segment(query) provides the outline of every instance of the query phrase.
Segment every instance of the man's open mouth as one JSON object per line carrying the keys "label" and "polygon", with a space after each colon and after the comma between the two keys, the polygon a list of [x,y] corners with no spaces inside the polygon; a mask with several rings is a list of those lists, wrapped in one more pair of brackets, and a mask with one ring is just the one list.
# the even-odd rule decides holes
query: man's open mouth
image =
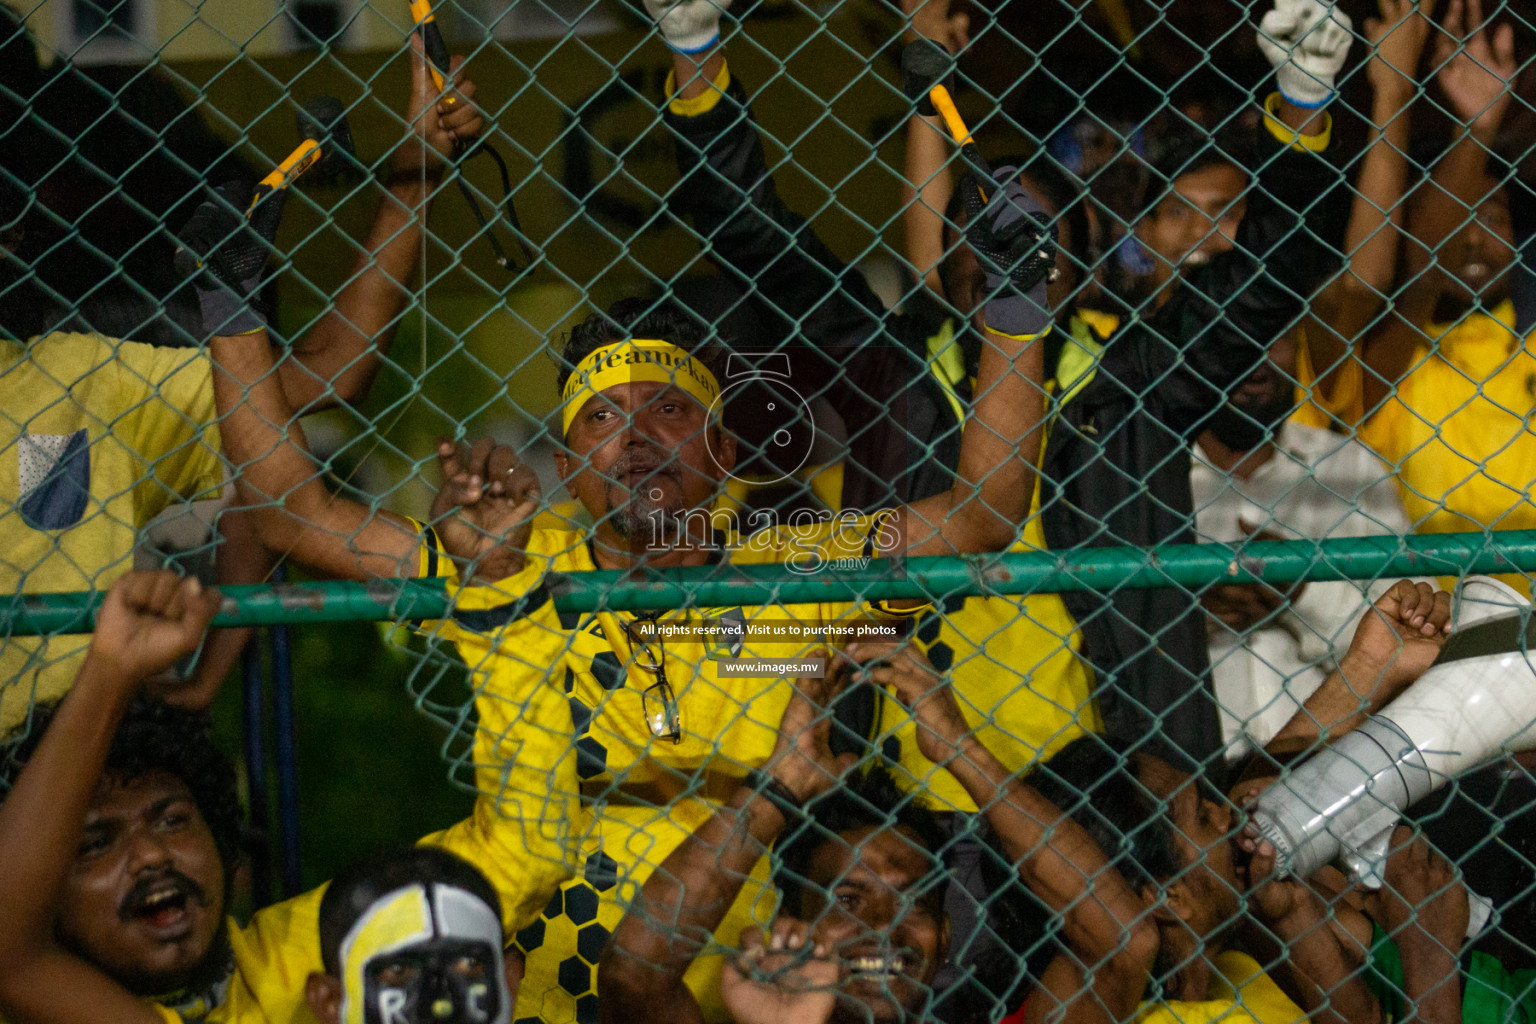
{"label": "man's open mouth", "polygon": [[632,489],[653,478],[665,477],[676,481],[678,474],[673,462],[658,451],[632,450],[616,459],[606,474],[621,485]]}
{"label": "man's open mouth", "polygon": [[851,957],[847,960],[850,977],[874,980],[891,980],[906,973],[907,960],[903,955],[896,953],[882,955],[863,955]]}
{"label": "man's open mouth", "polygon": [[199,902],[193,883],[181,876],[171,876],[136,886],[124,901],[121,914],[126,919],[141,920],[157,932],[173,932],[189,926],[193,906]]}

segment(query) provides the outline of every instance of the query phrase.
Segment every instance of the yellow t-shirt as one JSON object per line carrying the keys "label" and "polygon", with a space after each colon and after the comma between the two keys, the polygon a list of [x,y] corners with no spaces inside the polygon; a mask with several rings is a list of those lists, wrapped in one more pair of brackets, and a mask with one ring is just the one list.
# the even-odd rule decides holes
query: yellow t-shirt
{"label": "yellow t-shirt", "polygon": [[1216,972],[1211,981],[1211,999],[1199,1001],[1167,1001],[1145,1004],[1137,1018],[1138,1024],[1292,1024],[1300,1024],[1308,1018],[1306,1012],[1292,1001],[1263,971],[1253,958],[1241,952],[1230,950],[1218,954],[1213,961]]}
{"label": "yellow t-shirt", "polygon": [[[1324,391],[1308,345],[1306,327],[1298,327],[1297,332],[1297,408],[1290,418],[1294,422],[1324,430],[1338,427],[1353,433],[1364,418],[1363,370],[1358,360],[1351,355],[1345,357],[1331,390]],[[1325,373],[1332,370],[1332,366],[1323,368]]]}
{"label": "yellow t-shirt", "polygon": [[[1077,624],[1058,594],[1041,593],[1021,596],[953,598],[921,616],[915,636],[937,669],[947,672],[963,713],[978,737],[1006,767],[1018,773],[1089,731],[1102,731],[1102,722],[1093,699],[1094,673],[1078,655],[1082,643]],[[910,784],[923,790],[938,809],[971,812],[979,810],[955,777],[926,759],[917,749],[915,721],[888,693],[880,711],[883,729],[899,746],[898,761]],[[1074,315],[1052,379],[1046,384],[1056,406],[1068,401],[1095,376],[1098,356],[1120,322],[1112,315],[1079,308]],[[963,426],[966,409],[954,389],[965,368],[948,321],[941,332],[929,340],[930,370],[948,395]],[[1028,520],[1012,551],[1047,550],[1039,507],[1041,482],[1037,477]]]}
{"label": "yellow t-shirt", "polygon": [[[103,589],[131,567],[131,555],[140,529],[176,498],[216,496],[222,481],[210,362],[200,350],[162,348],[82,334],[54,333],[26,343],[0,339],[0,421],[9,440],[0,465],[0,535],[6,538],[0,561],[0,585],[9,593],[43,593]],[[0,736],[23,720],[32,701],[58,697],[70,687],[88,642],[88,635],[0,638]]]}
{"label": "yellow t-shirt", "polygon": [[1536,338],[1522,340],[1515,332],[1513,303],[1505,301],[1488,314],[1473,312],[1455,326],[1431,325],[1425,331],[1439,342],[1437,353],[1422,345],[1415,353],[1412,368],[1389,399],[1364,423],[1359,438],[1398,470],[1403,501],[1418,532],[1450,532],[1482,529],[1528,529],[1536,527],[1536,435],[1528,421],[1536,402]]}
{"label": "yellow t-shirt", "polygon": [[[454,618],[440,625],[441,636],[453,640],[472,671],[479,719],[474,755],[482,804],[503,793],[502,776],[517,753],[506,745],[531,720],[524,695],[551,678],[565,693],[571,717],[551,724],[550,733],[575,725],[574,763],[584,797],[570,813],[579,871],[517,937],[527,961],[516,1016],[575,1020],[577,1003],[595,998],[596,960],[638,887],[672,850],[705,821],[751,769],[764,764],[776,742],[778,725],[794,686],[789,677],[752,678],[732,673],[726,666],[739,658],[803,658],[822,645],[813,630],[858,615],[859,607],[842,602],[694,609],[687,621],[811,627],[813,635],[751,636],[734,643],[699,635],[669,638],[631,655],[621,613],[558,614],[548,596],[548,575],[596,568],[583,535],[572,530],[534,529],[524,571],[494,586],[457,587]],[[722,560],[734,566],[791,562],[806,567],[831,559],[861,559],[873,520],[848,514],[837,523],[761,533],[728,545]],[[776,901],[763,859],[717,933],[722,942],[734,946],[743,926],[769,921]],[[709,1020],[728,1020],[718,995],[720,956],[697,959],[685,977]],[[677,742],[654,735],[647,713],[665,709],[657,700],[658,677],[643,661],[648,655],[663,662],[682,736]],[[661,615],[662,624],[679,623],[683,613]]]}

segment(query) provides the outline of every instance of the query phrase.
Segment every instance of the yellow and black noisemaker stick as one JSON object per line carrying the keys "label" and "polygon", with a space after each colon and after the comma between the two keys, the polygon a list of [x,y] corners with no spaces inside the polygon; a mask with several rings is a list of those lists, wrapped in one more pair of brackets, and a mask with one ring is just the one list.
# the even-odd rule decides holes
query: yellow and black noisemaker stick
{"label": "yellow and black noisemaker stick", "polygon": [[[257,184],[247,200],[240,182],[228,182],[214,190],[236,209],[244,202],[244,220],[265,245],[239,244],[226,251],[218,276],[240,280],[266,262],[280,222],[288,188],[307,172],[333,176],[356,165],[355,147],[341,102],[321,95],[310,100],[298,114],[297,122],[302,141],[278,166]],[[177,269],[186,277],[202,272],[213,253],[226,239],[205,239],[208,248],[198,253],[196,244],[179,244],[174,257]]]}
{"label": "yellow and black noisemaker stick", "polygon": [[[428,69],[439,92],[445,91],[451,84],[451,61],[441,32],[433,17],[431,0],[409,0],[410,9],[423,41]],[[502,155],[487,141],[482,139],[468,146],[463,140],[456,141],[454,151],[455,162],[460,162],[481,153],[487,154],[497,166],[503,189],[503,199],[500,207],[513,237],[530,266],[536,259],[525,238],[513,202],[509,171]],[[457,178],[457,183],[482,232],[486,234],[499,264],[511,270],[521,269],[510,260],[487,220],[460,169]]]}
{"label": "yellow and black noisemaker stick", "polygon": [[356,159],[355,144],[341,102],[329,96],[317,96],[307,102],[297,116],[297,127],[303,141],[270,173],[257,184],[246,210],[246,219],[270,241],[275,231],[262,231],[267,226],[275,227],[275,220],[280,214],[280,203],[264,203],[268,198],[286,189],[308,171],[332,178],[352,166]]}
{"label": "yellow and black noisemaker stick", "polygon": [[989,164],[981,154],[957,109],[949,87],[954,61],[947,51],[931,40],[919,39],[907,45],[902,52],[903,89],[909,100],[916,104],[918,112],[924,116],[940,116],[962,155],[973,171],[983,204],[987,201],[981,182],[991,183],[996,181]]}
{"label": "yellow and black noisemaker stick", "polygon": [[[907,45],[902,52],[903,91],[922,116],[940,116],[964,159],[971,169],[972,191],[963,196],[969,218],[973,222],[987,204],[987,187],[1001,184],[979,149],[956,107],[950,87],[955,59],[942,47],[929,39],[919,39]],[[1028,252],[1032,255],[1044,252],[1037,238],[1022,244],[1016,257]],[[1049,280],[1056,281],[1057,271],[1052,267],[1045,275]],[[1051,231],[1050,225],[1043,225],[1045,238]]]}

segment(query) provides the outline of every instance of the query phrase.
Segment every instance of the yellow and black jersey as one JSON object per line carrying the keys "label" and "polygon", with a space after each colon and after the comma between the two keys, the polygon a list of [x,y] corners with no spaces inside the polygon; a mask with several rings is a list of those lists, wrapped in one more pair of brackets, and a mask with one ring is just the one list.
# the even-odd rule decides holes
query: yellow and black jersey
{"label": "yellow and black jersey", "polygon": [[[953,597],[924,612],[917,621],[915,639],[937,669],[948,674],[959,705],[976,735],[1009,770],[1020,773],[1080,736],[1103,729],[1093,697],[1094,674],[1079,656],[1080,638],[1076,622],[1058,594],[1034,594],[1008,597]],[[912,784],[924,790],[940,809],[972,812],[979,810],[953,775],[929,761],[917,750],[915,722],[893,697],[887,696],[881,710],[881,729],[889,731],[888,744]],[[1045,550],[1038,510],[1038,483],[1030,517],[1012,551]]]}
{"label": "yellow and black jersey", "polygon": [[[655,643],[631,643],[637,616],[627,612],[557,613],[549,593],[559,574],[597,568],[584,535],[574,530],[534,529],[523,572],[494,586],[453,586],[454,616],[435,628],[454,641],[472,673],[479,722],[474,753],[482,803],[495,803],[503,791],[504,774],[539,723],[531,720],[527,698],[549,679],[564,696],[576,739],[572,765],[584,797],[570,818],[577,873],[517,935],[527,964],[515,1016],[572,1021],[595,1000],[595,965],[635,888],[771,753],[794,684],[791,675],[741,675],[731,668],[751,659],[796,659],[814,656],[830,638],[826,629],[870,613],[868,606],[837,602],[698,609],[662,614],[656,624],[679,629]],[[811,573],[881,555],[878,518],[846,515],[830,523],[765,532],[722,545],[715,556],[722,565],[789,564]],[[764,862],[718,930],[721,941],[734,945],[746,923],[770,919],[774,903]],[[718,995],[719,957],[696,960],[686,979],[710,1019],[725,1019]],[[664,676],[671,707],[658,691]]]}

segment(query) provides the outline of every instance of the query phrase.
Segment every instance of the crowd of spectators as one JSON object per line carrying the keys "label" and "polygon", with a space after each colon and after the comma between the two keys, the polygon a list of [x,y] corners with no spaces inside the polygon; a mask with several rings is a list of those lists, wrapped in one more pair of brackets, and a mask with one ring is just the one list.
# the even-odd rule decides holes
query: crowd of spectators
{"label": "crowd of spectators", "polygon": [[[42,72],[18,28],[1,52],[11,155],[0,160],[0,406],[11,426],[1,479],[14,595],[103,590],[93,634],[3,639],[0,661],[0,1018],[18,1024],[132,1021],[360,1024],[973,1022],[1300,1021],[1536,1022],[1536,795],[1524,723],[1505,723],[1494,765],[1406,815],[1369,871],[1354,859],[1304,877],[1247,816],[1285,771],[1411,692],[1469,617],[1464,581],[1433,578],[1147,586],[875,599],[772,597],[736,607],[569,610],[561,583],[593,570],[816,573],[915,558],[1207,542],[1239,564],[1249,543],[1530,528],[1536,508],[1536,357],[1522,334],[1517,111],[1522,50],[1513,25],[1475,0],[1380,0],[1365,19],[1320,0],[1277,0],[1239,30],[1266,64],[1245,86],[1211,62],[1149,104],[1089,97],[1015,154],[974,150],[942,102],[917,102],[905,129],[904,287],[894,307],[780,196],[732,49],[753,29],[711,0],[645,0],[673,66],[658,119],[675,140],[678,166],[666,213],[700,237],[711,273],[593,311],[548,347],[556,368],[552,468],[493,438],[437,443],[437,497],[409,516],[328,488],[300,419],[365,397],[408,300],[434,195],[487,123],[457,57],[437,86],[422,33],[413,34],[405,138],[377,167],[383,198],[348,284],[303,339],[273,337],[269,256],[284,193],[253,197],[251,174],[151,81],[138,89],[146,114],[73,127],[53,114],[92,88],[75,68]],[[230,916],[244,828],[234,763],[214,742],[206,711],[248,634],[214,627],[222,584],[263,581],[282,558],[328,581],[440,580],[450,598],[444,619],[416,626],[467,667],[474,699],[459,721],[477,795],[470,817],[239,923]],[[225,492],[216,579],[130,568],[140,530],[167,505]],[[948,53],[956,81],[996,81],[970,14],[946,0],[902,0],[905,43]],[[146,192],[90,134],[138,131],[187,187]],[[1527,576],[1478,583],[1517,622],[1509,685],[1536,688],[1521,651],[1530,609]],[[721,326],[761,308],[749,340]],[[1492,865],[1470,879],[1457,866],[1472,851]],[[1467,838],[1498,807],[1494,840]]]}

